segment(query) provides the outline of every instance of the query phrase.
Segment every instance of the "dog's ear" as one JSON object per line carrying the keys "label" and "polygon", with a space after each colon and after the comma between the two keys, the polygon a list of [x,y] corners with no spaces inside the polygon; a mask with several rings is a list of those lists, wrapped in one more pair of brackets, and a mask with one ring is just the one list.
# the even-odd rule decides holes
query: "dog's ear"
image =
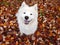
{"label": "dog's ear", "polygon": [[32,7],[36,10],[38,10],[38,5],[36,4]]}
{"label": "dog's ear", "polygon": [[26,1],[24,1],[21,6],[21,8],[28,6],[25,2]]}

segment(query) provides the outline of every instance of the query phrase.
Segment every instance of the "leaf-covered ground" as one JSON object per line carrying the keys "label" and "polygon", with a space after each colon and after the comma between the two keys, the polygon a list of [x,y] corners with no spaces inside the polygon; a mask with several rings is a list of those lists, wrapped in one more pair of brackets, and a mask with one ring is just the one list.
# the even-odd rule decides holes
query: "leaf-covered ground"
{"label": "leaf-covered ground", "polygon": [[0,0],[0,45],[60,45],[60,0],[25,0],[27,4],[31,6],[32,5],[36,3],[38,3],[38,6],[39,10],[38,8],[39,13],[38,22],[39,22],[37,32],[36,30],[35,34],[26,36],[27,35],[20,36],[20,32],[18,26],[18,25],[15,14],[16,14],[20,6],[23,1],[24,0]]}

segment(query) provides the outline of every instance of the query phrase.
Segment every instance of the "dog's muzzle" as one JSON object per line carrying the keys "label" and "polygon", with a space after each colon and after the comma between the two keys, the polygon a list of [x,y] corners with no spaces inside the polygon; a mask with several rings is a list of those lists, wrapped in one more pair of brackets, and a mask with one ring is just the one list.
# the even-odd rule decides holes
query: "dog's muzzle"
{"label": "dog's muzzle", "polygon": [[31,20],[30,21],[26,20],[24,20],[25,25],[26,24],[30,24],[29,23]]}

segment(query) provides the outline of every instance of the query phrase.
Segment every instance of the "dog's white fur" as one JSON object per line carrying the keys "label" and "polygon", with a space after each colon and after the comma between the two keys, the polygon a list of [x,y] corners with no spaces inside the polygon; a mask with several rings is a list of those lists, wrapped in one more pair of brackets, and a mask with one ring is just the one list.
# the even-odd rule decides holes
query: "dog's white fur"
{"label": "dog's white fur", "polygon": [[[16,15],[19,26],[19,28],[22,36],[23,33],[27,35],[34,34],[37,29],[38,23],[38,19],[37,21],[38,17],[38,8],[36,3],[34,6],[29,6],[24,2],[23,2]],[[31,21],[27,24],[25,24],[24,20],[26,19],[23,17],[28,16],[29,17],[28,21]],[[25,11],[26,14],[24,14]],[[32,15],[29,14],[32,13]]]}

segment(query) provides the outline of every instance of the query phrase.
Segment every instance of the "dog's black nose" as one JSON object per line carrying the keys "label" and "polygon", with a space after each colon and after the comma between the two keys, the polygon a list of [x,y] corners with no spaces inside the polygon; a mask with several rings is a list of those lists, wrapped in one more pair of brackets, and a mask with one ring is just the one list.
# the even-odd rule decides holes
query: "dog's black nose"
{"label": "dog's black nose", "polygon": [[28,20],[30,18],[27,16],[25,16],[25,19]]}

